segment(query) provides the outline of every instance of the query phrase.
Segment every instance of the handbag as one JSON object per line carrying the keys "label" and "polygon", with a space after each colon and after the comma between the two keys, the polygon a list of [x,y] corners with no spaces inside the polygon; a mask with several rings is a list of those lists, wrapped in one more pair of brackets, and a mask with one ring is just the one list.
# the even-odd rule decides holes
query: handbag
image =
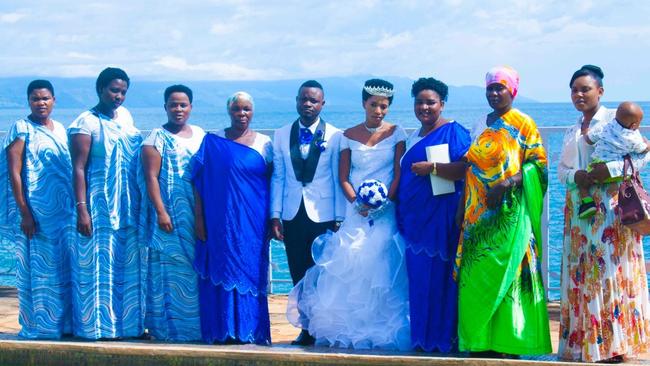
{"label": "handbag", "polygon": [[[630,155],[624,155],[623,182],[620,184],[618,196],[618,205],[617,210],[621,223],[629,227],[642,235],[650,235],[650,197],[644,189],[638,173],[634,167]],[[632,172],[628,175],[628,170]]]}

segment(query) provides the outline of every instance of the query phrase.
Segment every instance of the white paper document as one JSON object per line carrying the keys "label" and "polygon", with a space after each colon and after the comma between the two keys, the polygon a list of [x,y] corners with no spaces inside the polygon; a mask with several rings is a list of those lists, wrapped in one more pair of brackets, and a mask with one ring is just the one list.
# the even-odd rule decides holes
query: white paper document
{"label": "white paper document", "polygon": [[[449,163],[450,161],[448,144],[440,144],[426,147],[427,162],[445,163]],[[455,192],[455,187],[453,181],[442,178],[431,173],[430,176],[433,196],[451,193]]]}

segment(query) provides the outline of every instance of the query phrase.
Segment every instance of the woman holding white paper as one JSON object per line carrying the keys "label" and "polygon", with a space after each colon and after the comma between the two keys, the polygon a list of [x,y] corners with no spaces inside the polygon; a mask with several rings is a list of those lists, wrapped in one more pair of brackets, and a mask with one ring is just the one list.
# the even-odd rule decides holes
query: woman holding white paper
{"label": "woman holding white paper", "polygon": [[[454,219],[462,190],[466,164],[461,160],[470,146],[470,132],[457,122],[444,118],[442,114],[448,93],[448,87],[442,82],[433,78],[421,78],[413,84],[411,93],[414,98],[414,111],[422,127],[413,132],[406,141],[407,150],[401,161],[401,178],[398,190],[397,218],[399,230],[406,242],[405,255],[409,278],[411,338],[413,348],[428,352],[447,352],[456,349],[457,307],[457,287],[453,277],[453,266],[459,231]],[[427,159],[427,149],[430,153],[432,159]],[[447,184],[451,183],[450,190],[444,189]],[[433,161],[447,160],[447,164]]]}

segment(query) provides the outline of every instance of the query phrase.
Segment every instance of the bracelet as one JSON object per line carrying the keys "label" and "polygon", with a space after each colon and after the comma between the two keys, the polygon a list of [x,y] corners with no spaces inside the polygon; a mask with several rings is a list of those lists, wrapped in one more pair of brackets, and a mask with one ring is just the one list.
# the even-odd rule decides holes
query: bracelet
{"label": "bracelet", "polygon": [[509,187],[515,187],[515,183],[513,179],[511,178],[513,177],[507,177],[506,180],[508,183]]}
{"label": "bracelet", "polygon": [[435,162],[433,162],[433,168],[432,173],[433,175],[437,175],[437,163]]}
{"label": "bracelet", "polygon": [[76,203],[76,207],[80,206],[81,205],[86,205],[86,202],[84,201],[80,201]]}

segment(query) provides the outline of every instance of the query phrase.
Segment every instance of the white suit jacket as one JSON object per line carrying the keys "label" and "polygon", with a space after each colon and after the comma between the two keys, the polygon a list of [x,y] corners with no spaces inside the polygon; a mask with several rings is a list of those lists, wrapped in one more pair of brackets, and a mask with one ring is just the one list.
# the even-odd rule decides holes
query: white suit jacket
{"label": "white suit jacket", "polygon": [[[324,140],[326,147],[320,154],[312,181],[303,185],[303,183],[297,179],[292,160],[290,142],[293,122],[275,131],[273,146],[274,165],[271,183],[271,218],[280,218],[284,220],[292,220],[296,215],[299,209],[301,201],[304,201],[305,208],[308,216],[311,220],[318,223],[335,220],[343,220],[345,213],[345,200],[338,180],[339,148],[341,131],[330,124],[325,123]],[[318,148],[312,145],[311,149]]]}

